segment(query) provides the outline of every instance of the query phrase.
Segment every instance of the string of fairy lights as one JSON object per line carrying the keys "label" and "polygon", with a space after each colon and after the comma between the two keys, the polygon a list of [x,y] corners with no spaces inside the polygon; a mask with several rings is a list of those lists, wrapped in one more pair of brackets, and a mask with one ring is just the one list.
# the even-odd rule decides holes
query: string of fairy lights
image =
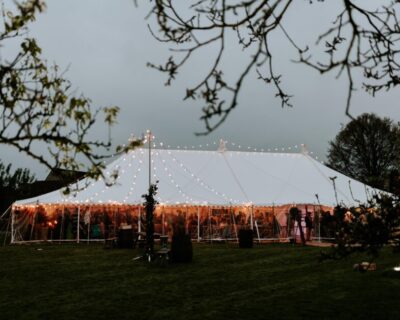
{"label": "string of fairy lights", "polygon": [[[219,144],[224,141],[226,145],[234,148],[230,151],[237,151],[260,152],[275,152],[291,153],[301,151],[306,148],[306,145],[302,143],[284,147],[280,146],[257,147],[241,144],[233,141],[222,139],[218,141],[214,141],[205,143],[188,145],[180,145],[174,146],[157,139],[155,135],[154,135],[148,131],[145,136],[144,134],[141,140],[143,145],[148,143],[149,136],[152,143],[153,148],[165,149],[188,150],[215,151]],[[319,157],[312,151],[306,150],[307,154],[311,156],[315,159],[319,161]],[[132,133],[129,140],[138,140]],[[125,143],[123,146],[125,147]]]}
{"label": "string of fairy lights", "polygon": [[[132,179],[131,184],[129,187],[128,191],[125,195],[122,201],[125,205],[127,203],[132,195],[135,188],[137,178],[141,170],[141,166],[143,163],[143,159],[144,151],[140,150],[139,154],[132,153],[130,157],[126,156],[128,155],[123,156],[121,162],[125,162],[129,157],[129,161],[127,165],[128,169],[126,170],[131,171],[129,169],[134,165],[134,161],[137,166],[132,175],[129,171],[128,174]],[[88,203],[94,202],[94,198],[100,196],[98,195],[103,194],[111,187],[106,186],[99,192],[94,193],[91,197],[86,199],[85,202]],[[119,174],[125,175],[126,171],[121,166],[118,162],[113,168],[113,170],[118,170]],[[114,203],[110,198],[107,203]],[[110,171],[107,171],[106,174],[110,176]],[[102,203],[102,199],[97,202]],[[94,183],[91,184],[94,186]]]}
{"label": "string of fairy lights", "polygon": [[[175,187],[180,195],[185,199],[185,203],[187,204],[189,203],[193,203],[197,202],[183,191],[181,186],[176,182],[172,174],[172,171],[167,167],[165,159],[161,159],[161,162],[166,175],[171,185]],[[160,156],[159,152],[155,152],[155,155]],[[165,203],[168,204],[170,200],[165,200]],[[156,173],[157,168],[152,167],[154,168],[153,169]],[[160,197],[160,201],[163,202],[163,201]],[[177,204],[181,204],[178,202],[174,203]],[[156,174],[156,178],[158,178],[157,176]]]}
{"label": "string of fairy lights", "polygon": [[[174,175],[174,171],[169,168],[162,154],[167,154],[188,179],[188,181],[195,183],[201,188],[213,194],[218,198],[224,200],[227,204],[236,205],[243,202],[228,196],[224,193],[217,190],[209,184],[175,156],[176,152],[198,151],[215,153],[218,146],[223,142],[224,147],[233,152],[243,152],[249,156],[255,153],[276,154],[280,156],[298,156],[300,151],[320,162],[313,152],[308,151],[303,144],[286,147],[264,148],[257,148],[249,146],[245,146],[231,141],[222,140],[219,142],[215,141],[210,143],[188,146],[181,146],[173,147],[162,142],[156,141],[154,134],[150,137],[153,150],[150,155],[160,158],[159,162],[161,165],[169,184],[173,186],[184,200],[182,203],[189,204],[208,205],[207,201],[202,201],[196,200],[185,192],[185,187],[180,185]],[[111,187],[104,184],[103,189],[95,192],[84,200],[77,200],[73,201],[71,196],[64,198],[61,202],[67,203],[86,204],[96,203],[99,204],[132,204],[131,200],[138,186],[137,181],[141,171],[146,172],[142,169],[146,150],[147,137],[143,139],[143,146],[131,151],[117,159],[114,163],[110,163],[105,174],[110,175],[112,171],[116,170],[123,175],[127,174],[130,178],[130,183],[129,188],[120,203],[114,199],[105,200],[100,198]],[[157,173],[160,171],[155,165],[154,157],[151,162],[152,170],[152,178],[162,181],[161,175]],[[182,202],[171,203],[169,199],[163,199],[157,194],[157,199],[160,203],[178,205]],[[97,184],[94,180],[87,188],[93,187]],[[135,167],[132,173],[131,167]],[[163,149],[167,153],[161,152]],[[170,151],[175,150],[174,154]],[[141,199],[135,199],[136,202]],[[127,165],[123,164],[128,161]],[[102,181],[100,177],[99,181]]]}
{"label": "string of fairy lights", "polygon": [[[123,203],[127,203],[133,194],[134,190],[135,192],[136,185],[136,181],[138,176],[141,171],[141,166],[143,163],[143,159],[139,158],[137,163],[137,167],[134,173],[133,173],[131,185],[128,192],[125,196],[123,202]],[[131,162],[129,163],[132,163],[135,158],[136,158],[134,154],[133,154],[131,158]],[[144,152],[141,152],[140,155],[144,156]],[[125,172],[120,172],[123,173]]]}
{"label": "string of fairy lights", "polygon": [[[153,141],[153,148],[176,150],[185,151],[190,150],[209,151],[214,152],[220,144],[221,140],[224,141],[225,145],[229,147],[229,151],[255,152],[268,153],[286,153],[291,154],[305,152],[311,157],[323,164],[325,163],[312,151],[308,150],[305,144],[297,144],[292,146],[282,147],[267,147],[263,148],[251,146],[244,146],[241,144],[231,141],[221,139],[219,142],[215,141],[209,143],[187,146],[172,146],[167,144],[163,142],[157,142]],[[156,138],[153,136],[154,140]]]}
{"label": "string of fairy lights", "polygon": [[181,169],[188,175],[190,180],[196,182],[199,186],[208,191],[214,194],[218,197],[221,198],[227,202],[234,203],[239,203],[239,201],[234,199],[230,198],[225,194],[216,190],[216,189],[212,187],[192,171],[174,156],[173,156],[171,151],[167,151],[167,154],[172,158],[173,162],[176,162]]}

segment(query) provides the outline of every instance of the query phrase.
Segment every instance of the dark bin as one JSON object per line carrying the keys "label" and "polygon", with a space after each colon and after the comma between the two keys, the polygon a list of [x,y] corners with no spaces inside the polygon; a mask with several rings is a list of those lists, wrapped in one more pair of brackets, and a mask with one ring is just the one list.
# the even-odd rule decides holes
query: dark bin
{"label": "dark bin", "polygon": [[134,240],[133,234],[133,230],[131,228],[129,229],[121,229],[118,231],[118,235],[117,244],[118,248],[133,248]]}
{"label": "dark bin", "polygon": [[238,236],[239,238],[239,247],[242,248],[252,248],[253,246],[253,230],[249,229],[240,229],[239,232]]}

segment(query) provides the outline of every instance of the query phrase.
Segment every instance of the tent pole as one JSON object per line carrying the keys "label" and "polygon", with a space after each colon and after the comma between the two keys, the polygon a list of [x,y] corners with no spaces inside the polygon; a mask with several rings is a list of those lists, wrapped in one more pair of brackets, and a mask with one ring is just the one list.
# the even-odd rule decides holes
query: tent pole
{"label": "tent pole", "polygon": [[138,210],[138,232],[141,232],[141,208],[139,205]]}
{"label": "tent pole", "polygon": [[319,217],[318,222],[318,235],[319,241],[321,244],[321,210],[319,210],[318,217]]}
{"label": "tent pole", "polygon": [[5,212],[0,216],[0,218],[2,218],[12,209],[12,205],[10,205],[6,210],[7,211],[3,211]]}
{"label": "tent pole", "polygon": [[188,207],[189,206],[185,205],[185,210],[186,208],[185,213],[185,233],[187,234],[189,233],[188,226]]}
{"label": "tent pole", "polygon": [[272,208],[273,226],[273,237],[279,240],[281,240],[281,237],[283,237],[281,225],[280,224],[275,213],[275,208],[274,203]]}
{"label": "tent pole", "polygon": [[9,226],[10,228],[10,217],[7,222],[6,232],[5,233],[3,245],[4,247],[6,244],[7,237]]}
{"label": "tent pole", "polygon": [[28,240],[32,240],[33,232],[35,227],[36,219],[36,211],[33,216],[33,219],[31,228],[30,239]]}
{"label": "tent pole", "polygon": [[[307,215],[308,210],[308,206],[306,205],[305,204],[305,209],[304,224],[305,222],[305,218]],[[307,226],[305,226],[306,234],[306,239],[307,239]],[[310,237],[311,240],[311,231],[310,229],[308,232],[310,233],[309,237]]]}
{"label": "tent pole", "polygon": [[257,220],[255,220],[255,225],[258,238],[258,242],[261,243],[259,231]]}
{"label": "tent pole", "polygon": [[[275,214],[275,207],[273,202],[272,211],[273,221],[276,221],[274,220],[278,221],[277,220]],[[277,236],[279,240],[281,236],[280,228],[279,231],[278,235]],[[273,231],[274,233],[274,238],[275,236],[275,230]]]}
{"label": "tent pole", "polygon": [[236,238],[237,243],[238,241],[238,236],[236,223],[235,218],[234,210],[231,206],[231,216],[233,221]]}
{"label": "tent pole", "polygon": [[165,233],[165,214],[163,206],[162,209],[162,213],[161,211],[162,217],[162,234],[164,237]]}
{"label": "tent pole", "polygon": [[148,174],[149,176],[148,175],[149,181],[149,189],[151,186],[151,132],[152,131],[148,130],[148,143],[149,159],[149,170]]}
{"label": "tent pole", "polygon": [[[298,227],[298,225],[295,218],[293,222],[294,230],[293,228],[294,232],[293,233],[296,240],[297,242],[296,236],[297,238]],[[293,207],[297,207],[296,204],[293,203],[292,207],[293,205]]]}
{"label": "tent pole", "polygon": [[77,243],[81,242],[80,241],[80,206],[78,206],[78,210],[77,215],[78,213],[77,222]]}
{"label": "tent pole", "polygon": [[291,232],[291,216],[289,211],[287,211],[287,230],[286,235],[288,240],[290,240]]}
{"label": "tent pole", "polygon": [[87,243],[88,244],[89,244],[90,238],[90,230],[91,222],[90,224],[91,220],[91,208],[89,205],[89,215],[88,228]]}
{"label": "tent pole", "polygon": [[209,206],[208,210],[209,208],[208,212],[208,216],[209,232],[208,230],[209,236],[209,240],[211,244],[212,229],[211,231],[211,209]]}
{"label": "tent pole", "polygon": [[254,207],[252,204],[251,209],[250,216],[251,230],[253,230],[254,226],[253,228],[254,222],[254,216],[253,218],[254,211]]}
{"label": "tent pole", "polygon": [[200,242],[200,209],[198,205],[197,207],[197,221],[198,219],[197,224],[197,242]]}
{"label": "tent pole", "polygon": [[[5,246],[8,232],[8,230],[10,226],[11,215],[11,213],[9,218],[8,218],[6,230],[4,239],[3,246]],[[11,205],[7,210],[8,212],[11,208]],[[3,217],[6,215],[4,214],[1,216]]]}
{"label": "tent pole", "polygon": [[15,220],[14,213],[14,209],[12,206],[11,213],[11,244],[13,244],[15,240],[14,233],[14,224]]}
{"label": "tent pole", "polygon": [[65,208],[65,205],[63,203],[62,210],[62,217],[60,231],[60,241],[63,237],[64,221]]}
{"label": "tent pole", "polygon": [[116,214],[115,209],[114,207],[113,214],[114,220],[113,222],[114,228],[113,232],[114,230],[114,237],[115,237],[117,233],[116,232]]}

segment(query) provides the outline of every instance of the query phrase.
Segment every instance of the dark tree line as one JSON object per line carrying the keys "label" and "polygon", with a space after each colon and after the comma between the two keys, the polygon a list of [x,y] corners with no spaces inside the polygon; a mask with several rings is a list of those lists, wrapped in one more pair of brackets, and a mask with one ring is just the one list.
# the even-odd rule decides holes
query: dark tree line
{"label": "dark tree line", "polygon": [[14,171],[11,164],[6,165],[0,161],[0,215],[5,211],[12,202],[23,197],[30,184],[36,180],[34,175],[27,169],[19,168]]}
{"label": "dark tree line", "polygon": [[16,191],[20,189],[25,185],[31,183],[35,181],[35,175],[31,173],[29,169],[19,168],[12,172],[12,165],[10,164],[6,165],[0,162],[0,188],[9,188]]}

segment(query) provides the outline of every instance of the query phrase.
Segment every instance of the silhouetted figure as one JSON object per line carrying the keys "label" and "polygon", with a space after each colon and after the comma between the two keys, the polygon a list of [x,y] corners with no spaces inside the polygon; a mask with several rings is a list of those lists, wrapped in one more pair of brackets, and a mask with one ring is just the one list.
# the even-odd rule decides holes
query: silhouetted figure
{"label": "silhouetted figure", "polygon": [[305,217],[306,233],[306,241],[310,241],[311,237],[311,233],[313,228],[313,223],[311,215],[311,212],[307,212]]}

